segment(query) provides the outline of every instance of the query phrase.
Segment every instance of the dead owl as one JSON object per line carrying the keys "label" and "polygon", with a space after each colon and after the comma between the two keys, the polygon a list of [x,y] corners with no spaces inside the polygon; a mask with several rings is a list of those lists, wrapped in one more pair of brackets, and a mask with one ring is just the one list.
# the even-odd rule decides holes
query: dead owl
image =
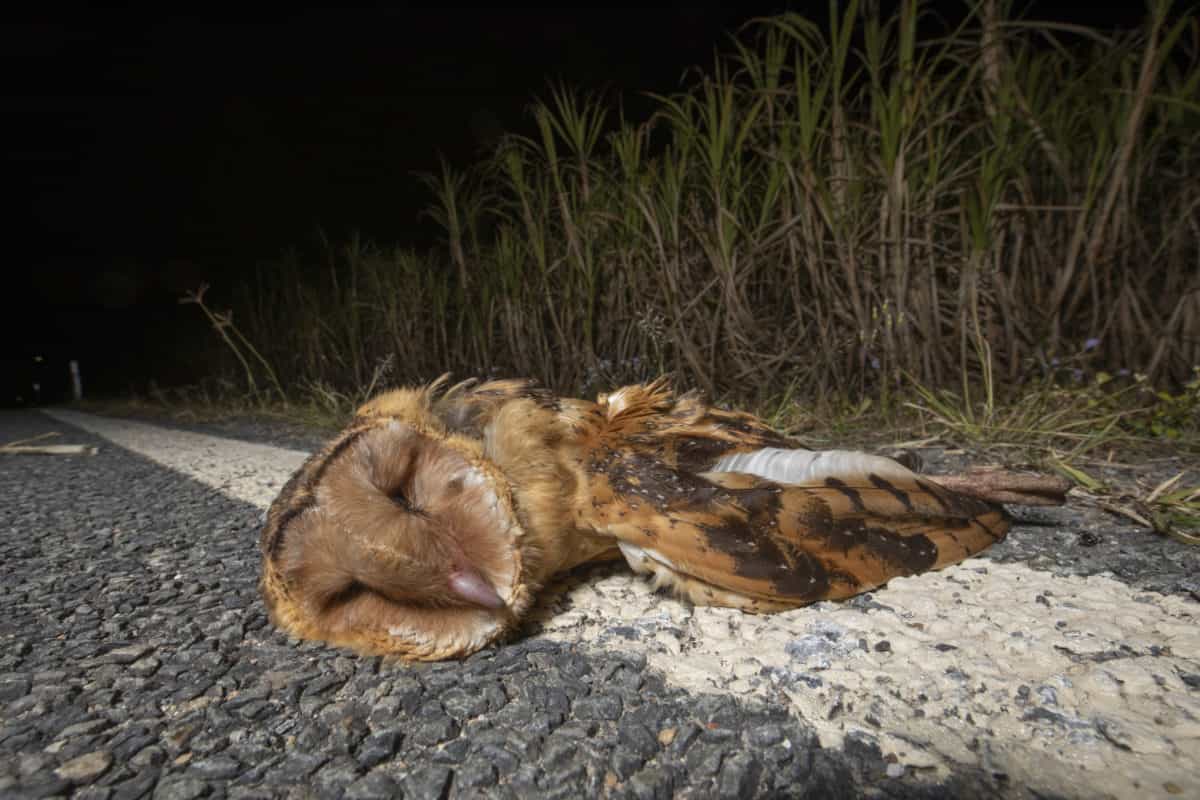
{"label": "dead owl", "polygon": [[771,612],[859,594],[890,580],[957,563],[1005,537],[1010,521],[1000,503],[1061,504],[1066,486],[1053,479],[997,471],[936,478],[919,475],[892,459],[857,452],[807,450],[749,414],[718,410],[693,395],[675,396],[663,382],[624,387],[593,402],[552,396],[528,382],[516,380],[395,390],[378,396],[359,409],[351,425],[290,478],[269,511],[260,542],[263,558],[260,588],[274,623],[291,634],[371,653],[425,660],[463,657],[516,628],[540,588],[554,575],[591,560],[619,558],[693,603]]}

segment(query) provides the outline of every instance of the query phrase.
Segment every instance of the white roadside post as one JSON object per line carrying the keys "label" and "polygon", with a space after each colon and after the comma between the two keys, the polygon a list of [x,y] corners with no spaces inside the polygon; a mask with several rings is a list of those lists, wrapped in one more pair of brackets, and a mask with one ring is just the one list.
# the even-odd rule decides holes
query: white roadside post
{"label": "white roadside post", "polygon": [[72,381],[72,387],[73,399],[78,402],[82,397],[82,389],[79,365],[78,360],[70,360],[69,364],[69,368]]}

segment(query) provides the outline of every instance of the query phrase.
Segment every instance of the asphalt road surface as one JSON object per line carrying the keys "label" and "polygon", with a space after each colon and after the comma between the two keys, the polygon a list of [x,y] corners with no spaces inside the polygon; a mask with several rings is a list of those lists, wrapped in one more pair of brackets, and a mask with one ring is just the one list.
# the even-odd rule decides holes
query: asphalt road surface
{"label": "asphalt road surface", "polygon": [[[94,456],[0,456],[0,796],[108,798],[285,797],[979,797],[1200,797],[1200,550],[1162,539],[1094,509],[1075,506],[1027,513],[1006,542],[981,557],[940,572],[893,582],[870,595],[767,617],[687,606],[657,594],[618,566],[585,569],[550,589],[520,637],[459,662],[410,666],[291,640],[270,627],[256,591],[258,530],[262,511],[317,439],[260,426],[226,427],[221,436],[66,412],[0,413],[0,444],[58,430],[57,442],[98,445]],[[1188,465],[1159,463],[1164,475]]]}

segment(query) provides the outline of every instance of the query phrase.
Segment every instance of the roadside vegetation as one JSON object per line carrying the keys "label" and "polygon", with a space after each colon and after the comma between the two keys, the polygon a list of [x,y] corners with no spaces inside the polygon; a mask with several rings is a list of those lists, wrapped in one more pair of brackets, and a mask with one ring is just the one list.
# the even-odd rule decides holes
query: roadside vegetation
{"label": "roadside vegetation", "polygon": [[[563,393],[586,394],[665,373],[721,401],[757,409],[780,426],[824,443],[886,428],[892,438],[989,448],[1060,470],[1098,497],[1107,489],[1089,473],[1089,460],[1128,460],[1154,442],[1200,454],[1200,25],[1174,3],[1150,0],[1142,27],[1118,33],[1019,19],[1008,3],[984,0],[956,27],[937,20],[929,3],[910,2],[886,19],[857,2],[837,3],[825,29],[794,13],[762,20],[737,33],[735,47],[709,67],[691,72],[679,94],[660,97],[650,119],[625,119],[617,102],[556,85],[532,105],[530,134],[507,136],[487,158],[424,176],[443,243],[428,252],[352,238],[257,265],[238,289],[234,315],[210,309],[201,290],[190,297],[228,346],[231,370],[181,394],[190,408],[242,406],[336,420],[378,388],[439,376],[530,376]],[[1191,478],[1145,488],[1134,511],[1161,530],[1200,525],[1200,495]]]}

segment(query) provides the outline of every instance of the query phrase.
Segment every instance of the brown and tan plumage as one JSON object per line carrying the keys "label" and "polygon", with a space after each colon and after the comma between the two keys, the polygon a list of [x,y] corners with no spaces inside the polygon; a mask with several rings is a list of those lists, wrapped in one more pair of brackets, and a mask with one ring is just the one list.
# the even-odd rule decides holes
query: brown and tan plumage
{"label": "brown and tan plumage", "polygon": [[676,398],[663,383],[624,387],[593,402],[552,396],[525,381],[466,382],[443,392],[440,381],[426,388],[388,391],[363,406],[347,430],[299,469],[273,504],[263,531],[261,588],[274,623],[298,637],[415,659],[462,657],[504,636],[516,626],[538,592],[553,575],[589,561],[624,557],[633,568],[697,604],[722,605],[757,612],[776,611],[865,592],[895,578],[953,564],[1004,538],[1010,522],[999,502],[1062,503],[1065,486],[1054,480],[995,471],[942,478],[919,476],[892,459],[844,451],[808,451],[751,415],[714,409],[692,394]]}

